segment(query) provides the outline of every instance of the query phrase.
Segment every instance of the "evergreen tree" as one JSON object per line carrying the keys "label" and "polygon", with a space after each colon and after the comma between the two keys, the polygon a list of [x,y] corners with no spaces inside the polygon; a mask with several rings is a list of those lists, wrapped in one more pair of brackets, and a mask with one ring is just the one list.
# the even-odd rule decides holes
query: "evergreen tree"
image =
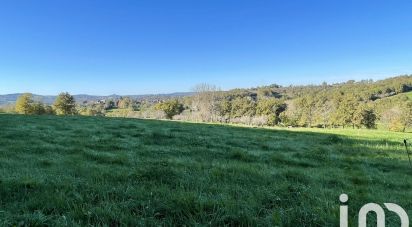
{"label": "evergreen tree", "polygon": [[376,128],[376,124],[377,116],[374,110],[372,109],[364,109],[362,112],[362,119],[361,124],[367,128],[370,129]]}

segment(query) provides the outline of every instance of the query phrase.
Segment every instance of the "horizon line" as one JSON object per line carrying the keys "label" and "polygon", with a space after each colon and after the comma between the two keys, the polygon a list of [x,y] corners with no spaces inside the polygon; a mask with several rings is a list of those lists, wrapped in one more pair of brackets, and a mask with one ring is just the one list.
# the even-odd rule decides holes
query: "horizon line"
{"label": "horizon line", "polygon": [[[372,79],[373,78],[365,79],[344,79],[337,81],[327,81],[311,83],[299,84],[288,84],[288,85],[277,83],[272,83],[264,85],[258,85],[247,87],[238,87],[223,89],[220,91],[228,91],[236,89],[250,89],[268,86],[274,85],[278,85],[282,87],[288,87],[292,86],[296,87],[303,86],[319,86],[325,83],[329,85],[337,85],[345,83],[351,81],[360,82],[368,80],[373,80],[371,81],[376,82],[388,79],[405,76],[412,76],[412,73],[404,73],[402,74],[398,74],[394,76],[386,76],[378,78]],[[114,93],[105,95],[88,93],[76,93],[71,95],[76,96],[85,95],[92,96],[99,96],[103,97],[114,96],[120,96],[124,97],[131,96],[143,96],[168,95],[180,93],[192,93],[195,91],[173,91],[171,92],[147,93],[141,93],[122,95],[124,94],[118,94]],[[40,92],[14,92],[10,93],[0,94],[1,96],[10,95],[29,93],[34,95],[45,96],[58,96],[60,93],[65,92],[72,93],[66,90],[53,95],[47,94],[43,94]],[[214,85],[220,89],[220,87],[212,83],[197,83],[200,84],[205,84]]]}

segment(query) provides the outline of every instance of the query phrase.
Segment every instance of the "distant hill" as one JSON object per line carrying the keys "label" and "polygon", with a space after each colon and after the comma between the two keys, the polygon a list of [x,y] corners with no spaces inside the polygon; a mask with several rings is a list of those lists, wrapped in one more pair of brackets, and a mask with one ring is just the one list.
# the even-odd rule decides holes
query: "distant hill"
{"label": "distant hill", "polygon": [[[111,99],[117,99],[121,97],[129,97],[137,100],[141,100],[162,99],[167,98],[182,97],[189,96],[193,94],[192,92],[175,92],[177,93],[163,94],[157,94],[135,95],[125,95],[123,96],[114,94],[107,96],[97,96],[84,94],[74,95],[76,101],[79,103],[94,101],[104,100]],[[15,103],[18,98],[23,93],[17,93],[13,94],[0,95],[0,105],[4,105],[11,104]],[[40,101],[47,104],[52,104],[57,96],[45,96],[41,95],[33,94],[33,96],[36,101]]]}
{"label": "distant hill", "polygon": [[[18,97],[22,95],[22,93],[16,93],[12,94],[0,95],[0,105],[10,104],[14,103],[17,99]],[[41,101],[45,103],[53,103],[54,99],[55,101],[56,96],[45,96],[33,94],[33,98],[37,101]]]}

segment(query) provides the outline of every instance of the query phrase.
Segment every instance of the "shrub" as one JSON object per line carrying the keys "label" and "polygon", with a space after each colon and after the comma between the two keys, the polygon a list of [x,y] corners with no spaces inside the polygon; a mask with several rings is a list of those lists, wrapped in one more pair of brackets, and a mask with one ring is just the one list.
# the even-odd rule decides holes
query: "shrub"
{"label": "shrub", "polygon": [[155,106],[155,109],[158,110],[162,110],[165,114],[168,119],[172,119],[173,117],[174,116],[179,114],[183,112],[184,108],[182,104],[176,99],[172,100],[171,100],[160,103]]}

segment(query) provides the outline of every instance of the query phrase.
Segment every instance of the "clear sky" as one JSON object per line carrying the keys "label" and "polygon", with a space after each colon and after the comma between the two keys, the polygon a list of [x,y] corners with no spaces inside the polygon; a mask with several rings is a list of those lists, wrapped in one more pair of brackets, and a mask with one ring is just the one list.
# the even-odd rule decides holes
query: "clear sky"
{"label": "clear sky", "polygon": [[1,0],[0,5],[0,94],[20,92],[31,92],[39,94],[55,94],[61,91],[68,91],[74,94],[124,94],[165,93],[179,91],[190,91],[194,85],[205,82],[227,89],[237,87],[248,87],[276,83],[282,85],[345,81],[349,79],[377,79],[400,74],[412,73],[412,0],[385,1],[375,0],[366,1],[358,0],[291,1],[241,0],[66,0]]}

